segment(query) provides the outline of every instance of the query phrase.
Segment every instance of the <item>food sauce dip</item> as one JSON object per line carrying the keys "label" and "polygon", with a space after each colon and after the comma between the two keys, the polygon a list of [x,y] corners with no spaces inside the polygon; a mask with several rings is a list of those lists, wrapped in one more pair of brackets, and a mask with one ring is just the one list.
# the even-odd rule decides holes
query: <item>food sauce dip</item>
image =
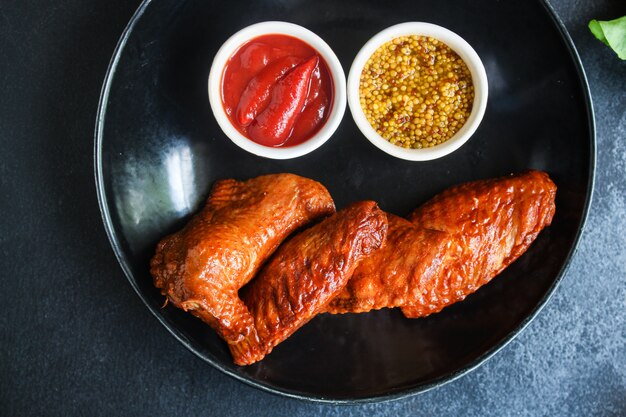
{"label": "food sauce dip", "polygon": [[333,102],[334,94],[333,81],[327,64],[316,50],[301,40],[284,34],[273,34],[260,36],[249,41],[240,47],[228,61],[223,71],[221,91],[222,104],[231,124],[246,137],[262,145],[274,147],[285,147],[300,144],[315,135],[326,122]]}

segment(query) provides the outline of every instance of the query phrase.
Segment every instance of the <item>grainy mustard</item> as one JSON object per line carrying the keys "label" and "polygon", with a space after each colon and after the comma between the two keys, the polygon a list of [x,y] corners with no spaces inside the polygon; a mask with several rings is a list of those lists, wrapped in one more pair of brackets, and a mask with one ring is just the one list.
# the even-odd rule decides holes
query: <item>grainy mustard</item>
{"label": "grainy mustard", "polygon": [[451,138],[464,124],[470,115],[474,98],[474,92],[471,74],[466,64],[452,49],[442,42],[430,37],[411,35],[396,38],[378,48],[365,64],[360,80],[360,104],[369,122],[380,135],[393,144],[407,148],[423,148],[435,146]]}

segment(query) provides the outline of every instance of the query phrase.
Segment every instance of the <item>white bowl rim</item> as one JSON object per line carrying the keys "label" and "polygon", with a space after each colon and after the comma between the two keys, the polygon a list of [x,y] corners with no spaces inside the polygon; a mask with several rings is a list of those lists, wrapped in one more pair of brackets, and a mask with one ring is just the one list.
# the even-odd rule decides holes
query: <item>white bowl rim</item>
{"label": "white bowl rim", "polygon": [[[308,154],[322,145],[330,138],[340,124],[346,109],[346,80],[342,65],[330,46],[318,35],[302,26],[287,22],[277,21],[264,21],[245,27],[228,38],[218,51],[213,61],[208,78],[208,92],[211,109],[221,129],[231,141],[241,148],[255,155],[272,159],[290,159]],[[259,144],[244,136],[233,126],[225,112],[221,97],[221,87],[223,71],[228,60],[236,51],[240,47],[248,41],[257,37],[271,34],[283,34],[297,38],[308,44],[319,53],[326,63],[331,73],[334,91],[333,104],[326,122],[314,136],[300,144],[288,147],[270,147]]]}
{"label": "white bowl rim", "polygon": [[[485,68],[477,53],[465,40],[455,33],[441,26],[424,22],[407,22],[388,27],[374,36],[360,49],[353,62],[349,73],[347,86],[349,107],[353,118],[358,127],[367,139],[374,145],[385,152],[398,158],[413,161],[426,161],[442,157],[451,153],[463,145],[471,137],[478,127],[485,113],[488,96],[488,83]],[[359,98],[359,85],[362,69],[369,58],[381,45],[397,37],[408,35],[420,35],[432,37],[446,44],[460,56],[467,65],[472,77],[475,92],[472,111],[469,118],[463,126],[453,137],[442,143],[431,148],[413,149],[407,149],[393,144],[381,137],[369,123],[361,107]]]}

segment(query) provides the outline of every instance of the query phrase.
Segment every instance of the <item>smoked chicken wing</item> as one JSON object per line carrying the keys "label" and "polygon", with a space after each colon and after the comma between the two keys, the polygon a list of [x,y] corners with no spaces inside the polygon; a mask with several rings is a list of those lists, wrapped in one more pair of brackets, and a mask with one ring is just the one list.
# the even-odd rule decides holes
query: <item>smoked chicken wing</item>
{"label": "smoked chicken wing", "polygon": [[545,173],[533,171],[522,174],[501,178],[473,182],[450,188],[417,209],[409,217],[413,226],[389,214],[389,231],[386,246],[361,263],[344,289],[329,305],[326,311],[332,313],[362,312],[385,307],[401,307],[404,314],[409,318],[421,317],[437,312],[449,305],[461,300],[485,284],[526,251],[541,230],[550,224],[555,210],[554,202],[556,187]]}
{"label": "smoked chicken wing", "polygon": [[263,176],[242,182],[231,179],[219,181],[215,184],[204,208],[181,230],[161,240],[151,261],[151,271],[155,284],[173,305],[195,315],[213,327],[229,345],[254,344],[258,342],[252,316],[238,296],[238,290],[253,278],[262,264],[291,232],[317,218],[331,214],[335,211],[333,200],[326,189],[318,182],[291,174],[277,174]]}
{"label": "smoked chicken wing", "polygon": [[429,284],[427,302],[417,302],[402,308],[404,315],[410,318],[422,317],[439,311],[445,307],[463,299],[489,281],[524,253],[542,230],[550,224],[555,212],[556,186],[545,172],[529,171],[524,173],[500,178],[470,182],[446,190],[412,212],[408,217],[415,225],[449,233],[454,243],[453,256],[446,261],[442,273]]}
{"label": "smoked chicken wing", "polygon": [[242,343],[230,347],[236,364],[250,364],[260,360],[276,346],[326,307],[327,303],[343,288],[360,260],[383,245],[387,231],[387,218],[374,202],[358,202],[344,209],[320,223],[300,233],[282,245],[255,279],[241,291],[241,297],[252,314],[260,343],[253,345]]}
{"label": "smoked chicken wing", "polygon": [[375,252],[361,262],[344,288],[331,302],[325,310],[330,313],[357,313],[384,308],[399,307],[407,305],[424,298],[422,291],[435,275],[440,274],[443,260],[448,256],[451,241],[447,233],[417,227],[407,220],[388,213],[388,231],[386,243],[383,248]]}

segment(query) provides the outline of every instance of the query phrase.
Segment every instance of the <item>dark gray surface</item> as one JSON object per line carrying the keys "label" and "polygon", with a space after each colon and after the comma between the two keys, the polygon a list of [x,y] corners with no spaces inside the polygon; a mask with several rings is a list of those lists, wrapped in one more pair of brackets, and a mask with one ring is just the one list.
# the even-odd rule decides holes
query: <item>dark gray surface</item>
{"label": "dark gray surface", "polygon": [[44,415],[346,415],[473,415],[477,416],[602,415],[626,416],[626,64],[588,34],[585,23],[591,18],[609,19],[626,14],[626,4],[621,1],[552,1],[576,43],[589,78],[598,126],[598,151],[596,191],[586,230],[566,278],[536,320],[514,341],[478,370],[437,390],[398,402],[348,407],[317,405],[281,398],[250,388],[216,371],[186,350],[158,323],[132,291],[115,260],[100,221],[92,173],[93,128],[100,85],[116,41],[138,2],[79,0],[53,2],[4,0],[0,5],[0,77],[3,95],[0,104],[1,151],[13,156],[0,159],[0,240],[3,299],[0,309],[0,414],[9,416]]}

